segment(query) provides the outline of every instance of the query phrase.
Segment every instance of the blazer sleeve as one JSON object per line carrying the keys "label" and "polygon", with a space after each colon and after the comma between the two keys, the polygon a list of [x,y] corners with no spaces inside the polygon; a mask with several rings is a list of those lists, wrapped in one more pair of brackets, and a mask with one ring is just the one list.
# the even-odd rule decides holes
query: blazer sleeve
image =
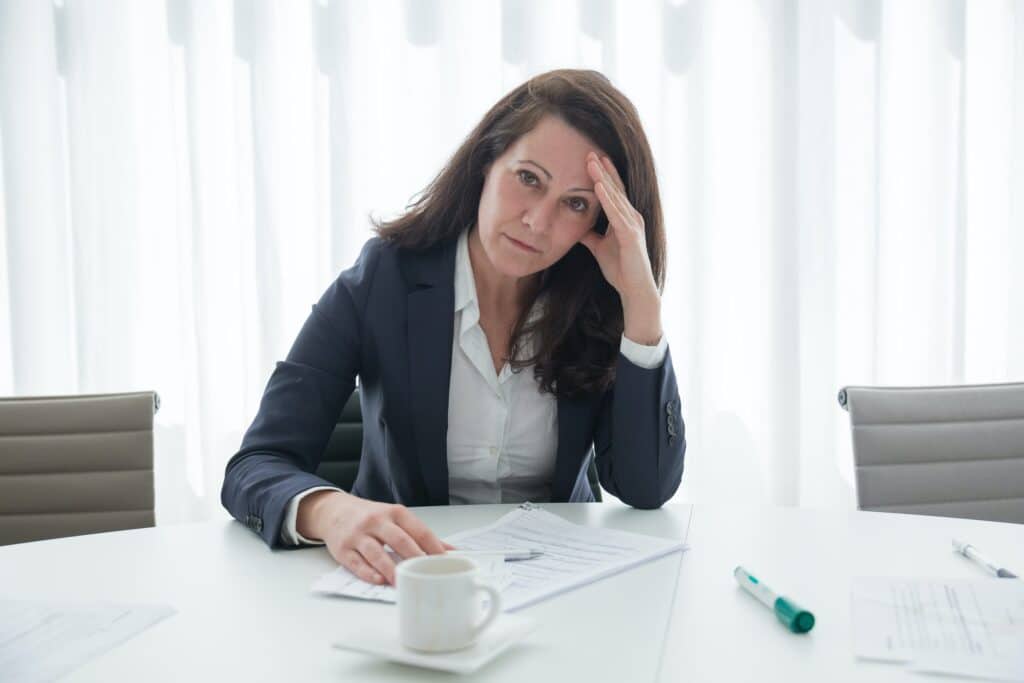
{"label": "blazer sleeve", "polygon": [[353,391],[360,364],[364,317],[368,294],[379,257],[380,239],[375,237],[365,245],[355,265],[341,274],[313,307],[284,361],[278,362],[266,386],[256,417],[244,436],[239,450],[227,463],[221,495],[222,504],[236,518],[262,537],[270,547],[282,547],[280,531],[288,501],[296,494],[315,486],[334,486],[314,474],[341,410]]}
{"label": "blazer sleeve", "polygon": [[600,409],[594,436],[596,464],[601,486],[626,503],[636,508],[651,509],[660,507],[674,495],[681,481],[686,443],[677,384],[669,349],[660,367],[648,369],[635,365],[620,353],[617,360],[616,377],[613,388],[607,393]]}

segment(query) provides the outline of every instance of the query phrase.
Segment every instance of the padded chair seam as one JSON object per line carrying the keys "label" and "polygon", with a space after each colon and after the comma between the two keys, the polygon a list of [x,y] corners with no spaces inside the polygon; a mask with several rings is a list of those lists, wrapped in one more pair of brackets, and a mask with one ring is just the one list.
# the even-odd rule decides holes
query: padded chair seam
{"label": "padded chair seam", "polygon": [[153,509],[149,507],[138,508],[107,510],[74,510],[58,512],[12,512],[0,513],[0,519],[11,517],[26,517],[30,516],[39,517],[69,515],[92,514],[116,514],[138,512],[153,513]]}
{"label": "padded chair seam", "polygon": [[103,474],[129,472],[153,472],[154,470],[151,466],[144,468],[117,469],[111,470],[63,470],[55,472],[20,472],[14,473],[4,472],[0,472],[0,479],[8,477],[31,476],[56,476],[67,475],[90,474]]}
{"label": "padded chair seam", "polygon": [[970,424],[975,425],[979,424],[1005,422],[1024,421],[1024,415],[1019,416],[978,419],[965,418],[963,419],[945,419],[932,421],[926,420],[897,421],[889,422],[859,422],[852,426],[854,430],[869,427],[907,426],[922,425],[933,426],[947,424]]}
{"label": "padded chair seam", "polygon": [[89,399],[99,399],[115,401],[124,399],[150,395],[156,392],[151,391],[137,391],[135,392],[100,393],[88,394],[61,395],[19,396],[0,398],[0,404],[7,402],[16,403],[51,402],[70,403],[86,401],[93,402]]}
{"label": "padded chair seam", "polygon": [[1017,388],[1024,388],[1024,382],[1008,382],[1004,383],[994,382],[970,385],[955,384],[922,386],[918,385],[892,386],[881,387],[870,385],[851,385],[842,387],[847,390],[853,389],[860,390],[864,390],[871,393],[911,391],[923,393],[935,391],[951,390],[962,390],[966,386],[972,388],[992,388],[1001,389],[1005,388],[1011,390]]}
{"label": "padded chair seam", "polygon": [[972,498],[959,500],[926,501],[911,503],[878,503],[870,504],[868,508],[861,508],[866,509],[880,507],[886,507],[890,508],[901,507],[913,507],[943,505],[958,505],[962,503],[987,503],[1007,501],[1024,501],[1024,496],[1014,496],[1012,497],[984,498]]}
{"label": "padded chair seam", "polygon": [[152,431],[149,427],[140,428],[94,431],[80,431],[72,432],[68,431],[46,432],[16,432],[0,431],[0,441],[7,438],[34,438],[38,437],[50,439],[67,437],[84,436],[122,434],[135,434],[139,433],[150,434]]}
{"label": "padded chair seam", "polygon": [[902,462],[870,463],[859,463],[855,465],[856,469],[862,469],[884,467],[902,467],[922,465],[949,464],[966,464],[986,462],[1007,461],[1013,461],[1020,460],[1024,465],[1024,454],[1013,454],[1013,455],[1002,457],[994,457],[963,459],[945,460],[930,460],[924,461]]}
{"label": "padded chair seam", "polygon": [[872,506],[903,506],[907,507],[920,506],[927,506],[951,504],[973,503],[1024,500],[1023,496],[1015,496],[1011,497],[985,498],[970,498],[951,500],[947,499],[941,500],[929,500],[901,503],[871,503]]}

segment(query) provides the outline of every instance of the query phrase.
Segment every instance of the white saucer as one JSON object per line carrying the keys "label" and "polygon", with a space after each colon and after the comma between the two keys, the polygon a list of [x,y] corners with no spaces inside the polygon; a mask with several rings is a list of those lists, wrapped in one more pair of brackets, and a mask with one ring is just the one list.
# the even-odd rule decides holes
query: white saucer
{"label": "white saucer", "polygon": [[397,613],[393,613],[391,619],[360,623],[358,630],[347,632],[331,645],[335,648],[377,656],[392,661],[422,667],[463,674],[473,672],[503,652],[510,646],[532,631],[535,625],[532,619],[519,615],[503,614],[485,631],[474,645],[459,651],[440,653],[425,653],[406,648],[399,641]]}

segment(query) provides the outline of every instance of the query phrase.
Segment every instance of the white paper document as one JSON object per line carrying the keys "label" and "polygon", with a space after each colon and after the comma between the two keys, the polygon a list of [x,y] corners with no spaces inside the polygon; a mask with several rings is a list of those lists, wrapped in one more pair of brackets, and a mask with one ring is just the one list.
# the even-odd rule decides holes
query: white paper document
{"label": "white paper document", "polygon": [[[397,592],[393,586],[372,584],[362,580],[343,567],[339,567],[313,582],[312,590],[315,592],[373,601],[392,603],[397,602]],[[502,591],[511,583],[512,577],[503,556],[498,555],[488,556],[481,555],[472,557],[481,570],[481,579]],[[397,563],[401,561],[401,557],[390,551],[391,558]]]}
{"label": "white paper document", "polygon": [[[621,531],[576,525],[528,503],[508,513],[492,525],[459,533],[444,539],[461,550],[483,551],[507,548],[529,548],[544,551],[540,557],[529,560],[491,564],[484,568],[484,575],[498,576],[505,611],[512,611],[682,549],[684,542]],[[317,592],[395,603],[397,595],[394,587],[373,585],[362,581],[340,566],[316,581],[312,588]]]}
{"label": "white paper document", "polygon": [[69,672],[81,664],[109,650],[133,636],[174,613],[175,609],[165,606],[57,603],[28,601],[0,600],[0,680],[26,682],[51,681]]}
{"label": "white paper document", "polygon": [[1024,681],[1024,582],[1010,579],[925,579],[861,578],[854,581],[852,592],[852,607],[855,654],[859,657],[903,662],[918,671],[1007,680]]}

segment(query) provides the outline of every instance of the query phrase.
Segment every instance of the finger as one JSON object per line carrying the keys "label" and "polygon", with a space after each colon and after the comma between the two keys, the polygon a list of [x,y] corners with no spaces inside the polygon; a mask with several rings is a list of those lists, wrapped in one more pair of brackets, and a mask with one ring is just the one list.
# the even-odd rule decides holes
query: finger
{"label": "finger", "polygon": [[603,182],[608,186],[609,190],[618,190],[615,180],[597,156],[592,156],[587,163],[588,171],[595,182]]}
{"label": "finger", "polygon": [[446,550],[457,550],[456,546],[450,544],[446,542],[442,541],[442,543],[444,546]]}
{"label": "finger", "polygon": [[412,537],[396,524],[390,523],[381,528],[378,533],[378,537],[385,542],[403,559],[420,556],[426,554],[413,539]]}
{"label": "finger", "polygon": [[621,241],[629,238],[633,239],[642,238],[644,234],[642,219],[620,192],[616,197],[616,191],[611,189],[603,182],[598,184],[614,208],[610,213],[606,210],[611,228],[622,228],[614,230],[621,244],[626,244]]}
{"label": "finger", "polygon": [[[603,185],[606,192],[606,196],[610,198],[610,202],[617,208],[619,213],[623,219],[628,219],[632,213],[632,207],[622,190],[618,187],[617,182],[600,162],[595,159],[591,162],[596,169],[599,176],[595,184],[595,193],[599,184]],[[606,206],[606,202],[602,201],[602,206]]]}
{"label": "finger", "polygon": [[357,551],[349,549],[342,554],[341,564],[352,573],[361,579],[369,583],[379,584],[384,581],[384,577],[369,565]]}
{"label": "finger", "polygon": [[605,211],[611,228],[617,225],[628,225],[627,217],[619,205],[611,195],[608,188],[602,180],[595,185],[595,192]]}
{"label": "finger", "polygon": [[609,156],[602,156],[600,163],[604,177],[608,179],[607,189],[619,208],[623,216],[629,220],[629,225],[635,225],[642,220],[626,194],[624,183]]}
{"label": "finger", "polygon": [[397,506],[393,518],[396,523],[409,534],[418,545],[422,549],[428,554],[439,554],[445,551],[444,545],[430,529],[410,511],[403,506]]}
{"label": "finger", "polygon": [[610,157],[601,157],[601,165],[608,174],[614,179],[616,187],[622,191],[624,196],[626,193],[626,184],[623,180],[623,176],[618,175],[618,170],[612,162]]}
{"label": "finger", "polygon": [[606,188],[609,192],[609,194],[615,202],[624,218],[628,220],[632,224],[632,219],[635,211],[631,203],[622,188],[618,185],[616,180],[606,171],[605,173],[608,180]]}
{"label": "finger", "polygon": [[624,184],[622,181],[615,166],[607,156],[600,156],[595,153],[591,153],[590,161],[588,161],[588,165],[592,162],[596,167],[596,175],[595,180],[603,180],[607,181],[610,190],[614,193],[621,194],[624,198],[625,194]]}
{"label": "finger", "polygon": [[395,563],[391,558],[384,550],[380,542],[372,537],[368,536],[364,536],[356,543],[356,548],[362,556],[365,561],[375,570],[390,584],[394,584]]}

